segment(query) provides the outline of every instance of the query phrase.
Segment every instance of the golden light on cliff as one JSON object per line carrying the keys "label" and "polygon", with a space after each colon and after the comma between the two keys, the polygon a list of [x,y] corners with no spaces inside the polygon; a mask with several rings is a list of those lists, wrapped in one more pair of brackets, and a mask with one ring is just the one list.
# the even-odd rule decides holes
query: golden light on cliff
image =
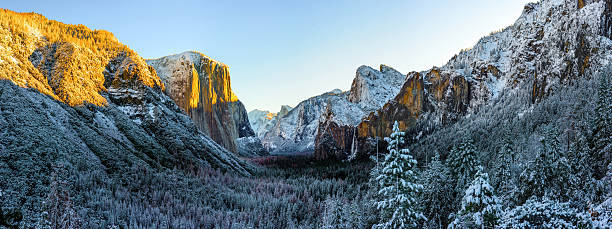
{"label": "golden light on cliff", "polygon": [[[33,88],[67,104],[73,106],[89,103],[101,106],[106,105],[107,101],[99,92],[106,91],[104,72],[106,67],[112,59],[125,54],[129,64],[138,71],[124,71],[117,77],[122,79],[112,83],[121,83],[125,81],[124,77],[132,79],[150,87],[164,87],[154,71],[150,70],[142,58],[128,47],[118,41],[111,32],[100,30],[92,30],[82,25],[71,25],[48,19],[41,15],[33,13],[20,13],[0,8],[0,48],[0,55],[9,59],[0,62],[0,79],[9,79],[18,86],[26,88]],[[29,60],[32,55],[39,56],[40,60],[36,66]]]}
{"label": "golden light on cliff", "polygon": [[276,114],[272,113],[267,113],[265,116],[266,119],[269,120],[274,119],[272,118],[276,117]]}
{"label": "golden light on cliff", "polygon": [[199,100],[200,91],[199,76],[195,68],[192,65],[192,79],[191,92],[189,104],[190,104],[190,108],[195,108],[198,106]]}
{"label": "golden light on cliff", "polygon": [[229,71],[229,67],[222,63],[212,59],[202,54],[198,53],[204,57],[191,64],[191,85],[188,89],[187,94],[188,105],[183,109],[188,110],[200,107],[207,111],[212,111],[215,104],[220,103],[236,102],[238,99],[236,95],[232,92],[231,88]]}

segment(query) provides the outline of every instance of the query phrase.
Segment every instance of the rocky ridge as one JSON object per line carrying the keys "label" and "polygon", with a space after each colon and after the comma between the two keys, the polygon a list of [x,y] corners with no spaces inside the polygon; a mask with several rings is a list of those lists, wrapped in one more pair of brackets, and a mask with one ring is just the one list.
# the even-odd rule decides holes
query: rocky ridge
{"label": "rocky ridge", "polygon": [[34,88],[45,94],[62,101],[72,106],[88,103],[101,106],[109,103],[101,94],[113,88],[126,87],[164,87],[154,70],[149,67],[141,57],[117,40],[112,33],[101,30],[91,30],[84,26],[67,25],[57,21],[47,20],[44,16],[33,13],[17,13],[9,10],[1,9],[0,14],[0,79],[7,79],[22,87]]}
{"label": "rocky ridge", "polygon": [[[484,37],[474,47],[462,51],[442,66],[419,72],[410,72],[387,88],[371,89],[377,88],[376,84],[387,85],[383,82],[367,81],[373,77],[362,77],[370,74],[361,66],[349,92],[332,92],[311,98],[301,103],[263,136],[262,143],[272,152],[292,152],[313,151],[318,159],[334,158],[343,160],[363,156],[385,146],[381,138],[389,135],[394,121],[399,121],[401,129],[409,130],[412,137],[418,138],[437,127],[454,123],[461,118],[477,112],[484,105],[496,100],[500,95],[521,85],[528,84],[532,103],[536,103],[551,93],[560,85],[571,84],[576,79],[597,71],[600,66],[606,66],[611,61],[612,2],[608,1],[546,0],[526,5],[522,14],[513,25]],[[386,72],[381,66],[381,72]]]}
{"label": "rocky ridge", "polygon": [[276,123],[280,119],[284,117],[292,108],[286,105],[283,105],[278,113],[271,113],[270,111],[258,110],[256,109],[249,112],[248,115],[251,126],[256,134],[258,138],[263,138],[266,132],[273,128]]}

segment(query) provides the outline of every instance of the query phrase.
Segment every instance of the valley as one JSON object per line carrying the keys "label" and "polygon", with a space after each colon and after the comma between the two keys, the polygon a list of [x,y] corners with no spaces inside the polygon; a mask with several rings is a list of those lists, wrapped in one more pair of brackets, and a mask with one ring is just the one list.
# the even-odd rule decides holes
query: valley
{"label": "valley", "polygon": [[303,100],[292,107],[284,104],[276,112],[256,109],[249,112],[231,87],[230,66],[195,50],[146,60],[109,32],[51,20],[39,14],[0,9],[0,228],[608,228],[612,226],[612,23],[612,2],[608,0],[543,0],[527,4],[514,24],[481,38],[475,45],[456,54],[445,64],[422,71],[402,72],[382,63],[378,68],[359,66],[348,91],[337,89]]}

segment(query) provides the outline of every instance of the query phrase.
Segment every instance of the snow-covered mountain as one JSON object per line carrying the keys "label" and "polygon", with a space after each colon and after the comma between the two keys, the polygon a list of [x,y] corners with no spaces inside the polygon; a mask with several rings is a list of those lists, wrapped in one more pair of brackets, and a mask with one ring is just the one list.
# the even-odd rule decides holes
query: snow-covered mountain
{"label": "snow-covered mountain", "polygon": [[276,113],[272,113],[269,111],[260,110],[256,109],[249,112],[248,116],[251,126],[256,134],[259,138],[263,138],[266,132],[273,128],[276,123],[281,118],[285,116],[292,108],[287,105],[282,105],[280,111]]}
{"label": "snow-covered mountain", "polygon": [[351,158],[374,151],[375,140],[389,135],[393,121],[398,120],[402,129],[412,128],[418,122],[427,123],[428,128],[450,124],[467,115],[474,113],[481,107],[495,100],[502,93],[523,84],[529,84],[531,88],[531,98],[534,103],[547,96],[560,84],[569,84],[575,79],[607,65],[612,58],[610,37],[612,25],[610,16],[612,9],[609,1],[544,0],[526,5],[522,14],[513,25],[484,37],[474,47],[462,51],[443,66],[420,72],[413,72],[403,75],[385,65],[378,71],[362,66],[358,70],[350,91],[346,92],[334,91],[310,98],[302,102],[263,136],[262,143],[272,152],[290,152],[315,151],[315,155],[321,159],[332,157],[342,159]]}
{"label": "snow-covered mountain", "polygon": [[236,141],[240,138],[254,137],[255,135],[250,125],[246,110],[231,89],[231,84],[228,66],[210,58],[198,52],[185,52],[180,54],[173,55],[147,61],[155,70],[166,87],[165,93],[169,95],[184,112],[190,116],[200,131],[205,133],[218,143],[231,151],[249,156],[252,152],[239,152]]}
{"label": "snow-covered mountain", "polygon": [[300,103],[286,115],[279,120],[272,129],[266,132],[262,140],[265,147],[272,153],[296,153],[314,151],[317,133],[327,133],[328,125],[320,126],[324,122],[328,123],[332,122],[337,125],[354,127],[369,113],[378,109],[398,92],[405,78],[400,72],[381,64],[379,71],[366,66],[362,66],[358,68],[350,91],[343,92],[337,89],[311,98]]}
{"label": "snow-covered mountain", "polygon": [[[375,150],[372,146],[372,138],[387,136],[394,121],[398,120],[403,130],[412,127],[418,122],[427,123],[428,128],[453,123],[460,118],[477,112],[479,108],[496,100],[501,93],[509,91],[526,84],[531,88],[530,97],[533,104],[537,102],[548,95],[560,85],[572,84],[575,79],[592,73],[609,64],[612,59],[612,42],[610,38],[610,20],[611,5],[609,1],[544,0],[537,3],[530,3],[526,5],[522,14],[513,25],[483,38],[472,48],[461,52],[450,60],[446,65],[421,72],[411,72],[400,93],[381,109],[368,115],[358,126],[355,147],[352,151],[344,150],[341,154],[366,154]],[[319,152],[322,156],[327,152]]]}

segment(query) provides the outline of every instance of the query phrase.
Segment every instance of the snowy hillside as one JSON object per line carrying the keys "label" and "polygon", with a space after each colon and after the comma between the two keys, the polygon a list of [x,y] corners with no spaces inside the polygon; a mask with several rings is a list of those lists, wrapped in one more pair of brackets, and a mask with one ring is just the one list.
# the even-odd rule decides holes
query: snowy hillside
{"label": "snowy hillside", "polygon": [[[0,62],[0,228],[33,227],[51,218],[50,214],[78,215],[71,207],[73,202],[81,205],[77,209],[85,209],[87,216],[97,219],[109,219],[107,210],[102,210],[96,203],[112,201],[109,187],[129,183],[139,184],[132,179],[141,179],[144,173],[159,175],[166,171],[194,171],[204,169],[214,169],[249,176],[254,170],[253,166],[243,161],[197,129],[193,121],[181,111],[175,102],[163,92],[164,85],[153,68],[147,65],[143,58],[120,43],[109,32],[97,30],[93,31],[82,25],[69,25],[47,19],[35,13],[18,13],[2,9],[0,13],[0,50],[0,59],[4,60],[16,57],[20,61]],[[78,226],[61,226],[57,223],[56,228],[78,228]],[[96,201],[91,201],[92,192],[97,194]],[[50,208],[51,203],[62,208]]]}
{"label": "snowy hillside", "polygon": [[[597,1],[590,4],[588,0],[581,6],[574,1],[566,0],[549,0],[536,3],[530,3],[526,5],[522,14],[513,25],[483,38],[471,48],[461,52],[449,60],[447,64],[441,67],[422,72],[425,81],[430,81],[434,70],[437,75],[448,76],[449,78],[462,77],[466,79],[470,85],[470,98],[467,113],[472,113],[474,109],[497,98],[502,91],[514,89],[519,83],[532,83],[532,101],[536,101],[549,94],[560,84],[567,84],[577,77],[597,71],[600,66],[607,66],[612,59],[612,55],[609,51],[612,47],[611,40],[601,35],[602,26],[601,22],[606,5],[604,1]],[[440,108],[445,105],[435,99],[429,99],[436,106]]]}

